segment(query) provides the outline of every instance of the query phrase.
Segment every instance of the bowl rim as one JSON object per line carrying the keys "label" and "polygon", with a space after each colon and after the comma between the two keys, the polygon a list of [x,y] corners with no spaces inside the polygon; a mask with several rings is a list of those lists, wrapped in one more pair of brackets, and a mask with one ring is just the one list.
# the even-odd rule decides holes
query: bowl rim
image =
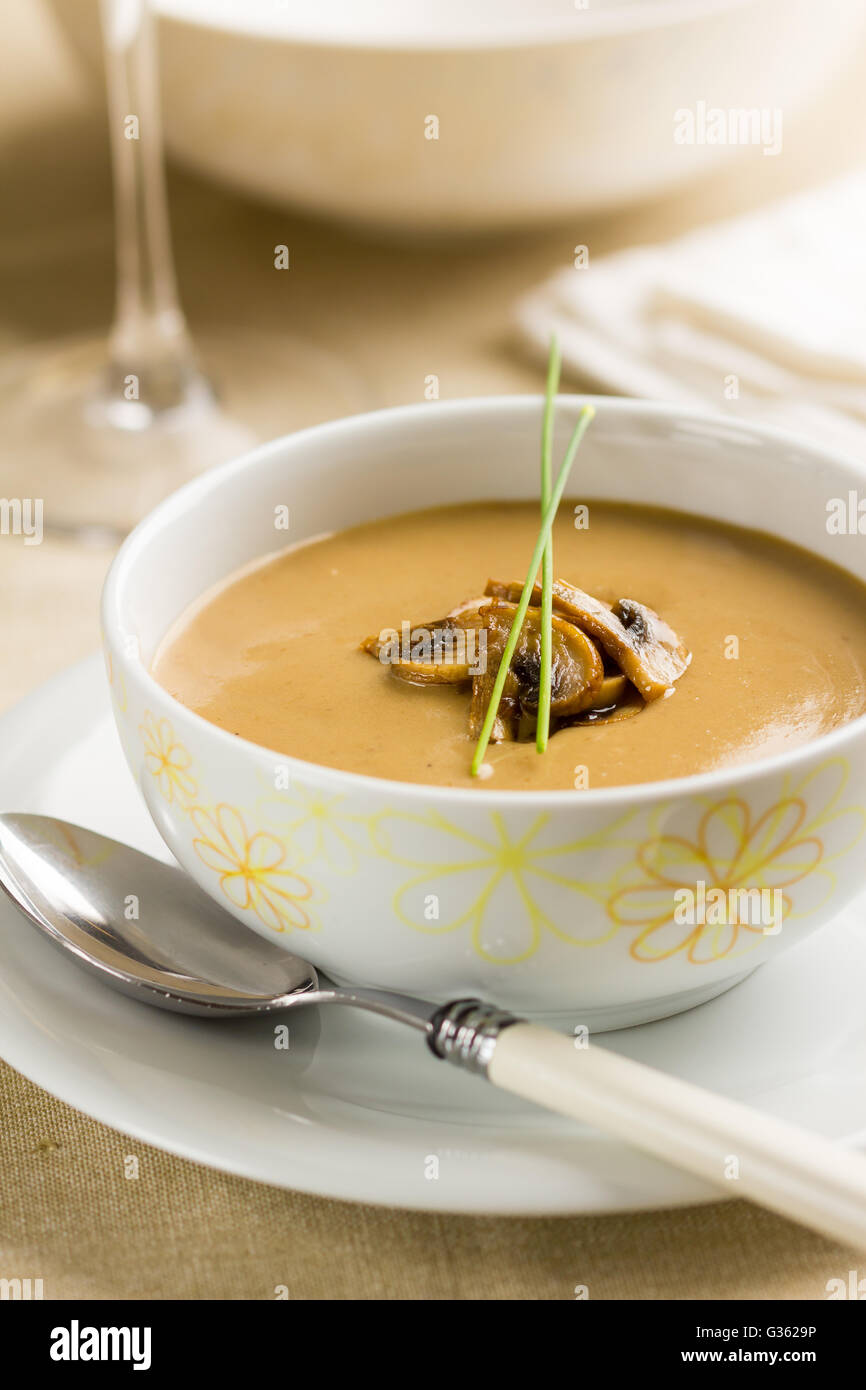
{"label": "bowl rim", "polygon": [[[491,809],[526,807],[556,809],[577,804],[593,807],[660,801],[732,791],[758,779],[796,770],[821,754],[828,758],[866,733],[866,713],[787,752],[710,771],[656,781],[597,788],[514,790],[484,786],[455,787],[395,780],[331,767],[278,751],[225,730],[187,707],[162,686],[141,659],[129,657],[124,650],[122,589],[131,566],[146,551],[150,538],[182,506],[289,447],[302,450],[304,440],[376,429],[387,420],[398,424],[416,418],[428,418],[431,410],[453,416],[544,408],[543,394],[526,394],[454,398],[436,403],[414,402],[323,422],[270,441],[205,471],[160,502],[128,535],[110,565],[103,586],[100,604],[103,645],[115,647],[118,660],[155,700],[223,745],[275,760],[301,781],[305,774],[380,796],[389,793],[409,799],[479,805]],[[613,410],[620,414],[693,419],[707,425],[747,431],[766,443],[795,449],[844,468],[866,482],[866,464],[840,450],[824,446],[790,431],[687,405],[639,398],[559,393],[556,404],[594,404],[599,411]]]}
{"label": "bowl rim", "polygon": [[261,41],[325,49],[394,53],[431,54],[457,52],[479,53],[585,42],[598,38],[640,34],[666,26],[680,25],[736,10],[761,6],[767,0],[624,0],[610,9],[593,7],[591,1],[583,11],[576,7],[568,21],[552,15],[542,20],[519,20],[509,27],[468,27],[464,33],[453,29],[442,34],[407,29],[373,33],[311,30],[269,27],[266,22],[259,27],[244,23],[243,8],[217,10],[207,14],[185,0],[156,0],[159,19],[194,28]]}

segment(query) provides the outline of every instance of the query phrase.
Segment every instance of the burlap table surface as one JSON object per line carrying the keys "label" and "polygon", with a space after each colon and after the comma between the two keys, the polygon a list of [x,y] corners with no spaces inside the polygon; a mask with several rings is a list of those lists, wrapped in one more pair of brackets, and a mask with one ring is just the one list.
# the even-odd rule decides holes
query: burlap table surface
{"label": "burlap table surface", "polygon": [[[122,1175],[131,1140],[70,1109],[0,1062],[0,1277],[43,1278],[46,1298],[273,1298],[280,1285],[294,1298],[570,1299],[585,1284],[592,1299],[821,1299],[828,1281],[857,1266],[855,1254],[744,1203],[730,1202],[682,1210],[610,1216],[536,1219],[426,1215],[324,1200],[231,1177],[137,1144],[141,1180],[131,1184]],[[642,240],[655,240],[849,166],[866,155],[866,132],[857,116],[865,56],[860,54],[813,112],[787,128],[784,154],[762,163],[756,150],[731,170],[673,198],[617,216],[478,244],[399,247],[242,202],[187,175],[173,173],[171,191],[180,280],[193,327],[219,315],[220,304],[256,323],[284,330],[284,308],[275,303],[268,248],[286,241],[303,252],[290,299],[294,332],[310,327],[364,367],[370,407],[420,399],[427,372],[438,372],[443,396],[538,389],[538,378],[509,341],[509,308],[516,295],[570,260],[575,243],[589,244],[592,255]],[[111,311],[111,215],[105,163],[105,129],[93,96],[36,0],[5,0],[0,68],[0,175],[4,192],[0,242],[0,347],[8,348],[49,335],[103,326]],[[111,554],[55,540],[27,550],[15,538],[0,538],[0,710],[97,645],[97,594]]]}

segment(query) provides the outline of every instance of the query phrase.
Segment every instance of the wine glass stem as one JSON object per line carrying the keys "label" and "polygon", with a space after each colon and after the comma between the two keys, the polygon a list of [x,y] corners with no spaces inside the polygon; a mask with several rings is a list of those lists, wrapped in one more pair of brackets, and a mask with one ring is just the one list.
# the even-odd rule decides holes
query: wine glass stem
{"label": "wine glass stem", "polygon": [[170,408],[184,397],[197,371],[183,314],[177,296],[166,197],[154,17],[148,0],[101,0],[114,191],[117,277],[115,316],[110,342],[112,374],[118,382],[138,380],[140,372],[159,397],[150,402],[155,409]]}

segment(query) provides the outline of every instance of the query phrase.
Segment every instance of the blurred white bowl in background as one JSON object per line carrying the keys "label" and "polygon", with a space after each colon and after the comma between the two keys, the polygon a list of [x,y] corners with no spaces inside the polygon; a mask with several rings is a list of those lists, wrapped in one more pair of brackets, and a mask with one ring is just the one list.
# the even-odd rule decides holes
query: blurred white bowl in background
{"label": "blurred white bowl in background", "polygon": [[[168,146],[185,163],[249,194],[336,217],[397,230],[440,232],[523,225],[617,206],[663,192],[738,152],[732,144],[676,143],[675,111],[698,108],[781,110],[785,121],[830,77],[866,19],[862,0],[648,0],[376,0],[369,5],[347,0],[158,0]],[[78,47],[95,58],[99,44],[95,0],[49,0]],[[431,117],[438,118],[438,139],[431,138]]]}

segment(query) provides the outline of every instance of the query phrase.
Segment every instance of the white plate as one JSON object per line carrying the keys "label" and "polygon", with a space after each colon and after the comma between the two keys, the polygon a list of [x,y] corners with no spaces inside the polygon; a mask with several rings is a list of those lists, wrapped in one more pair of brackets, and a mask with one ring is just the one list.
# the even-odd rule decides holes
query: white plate
{"label": "white plate", "polygon": [[[169,1015],[117,996],[64,959],[5,902],[0,903],[0,1052],[11,1065],[63,1100],[138,1139],[206,1164],[254,1179],[330,1196],[422,1209],[496,1213],[585,1213],[688,1204],[718,1195],[702,1184],[613,1141],[506,1097],[434,1060],[415,1037],[386,1022],[347,1010],[311,1010],[291,1019],[289,1051],[274,1048],[274,1020],[211,1023]],[[838,921],[722,997],[673,1019],[605,1036],[603,1044],[840,1140],[866,1144],[865,899]],[[168,858],[121,758],[99,659],[91,658],[38,690],[0,720],[0,810],[46,811],[102,831]]]}

